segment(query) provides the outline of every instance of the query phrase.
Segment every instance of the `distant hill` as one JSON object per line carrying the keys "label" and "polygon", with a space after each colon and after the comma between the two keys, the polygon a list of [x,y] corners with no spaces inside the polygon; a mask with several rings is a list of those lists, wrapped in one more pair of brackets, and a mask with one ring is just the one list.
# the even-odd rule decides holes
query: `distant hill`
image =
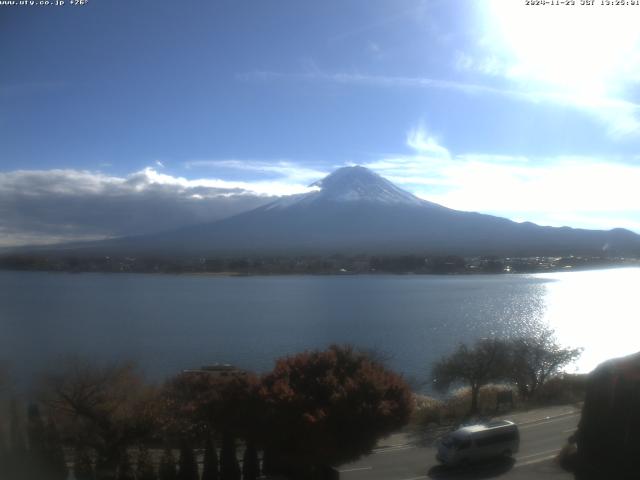
{"label": "distant hill", "polygon": [[309,193],[285,197],[261,207],[218,221],[155,234],[59,247],[68,252],[143,255],[266,255],[349,253],[396,254],[406,253],[515,256],[573,255],[640,255],[640,236],[626,229],[615,229],[607,231],[539,226],[529,222],[519,223],[503,218],[478,213],[458,211],[420,199],[364,167],[354,166],[339,169],[312,185],[316,189]]}

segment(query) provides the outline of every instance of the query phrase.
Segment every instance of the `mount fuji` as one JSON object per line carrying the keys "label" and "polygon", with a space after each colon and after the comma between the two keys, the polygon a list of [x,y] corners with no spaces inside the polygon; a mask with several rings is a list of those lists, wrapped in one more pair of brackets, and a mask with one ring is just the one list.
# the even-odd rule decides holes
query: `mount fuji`
{"label": "mount fuji", "polygon": [[616,229],[607,231],[539,226],[529,222],[520,223],[491,215],[453,210],[418,198],[364,167],[354,166],[339,169],[312,185],[310,192],[281,198],[258,208],[218,221],[161,233],[85,244],[81,250],[131,254],[194,255],[285,255],[342,253],[399,254],[405,253],[518,256],[567,255],[601,255],[605,252],[620,254],[640,254],[640,236],[628,230]]}

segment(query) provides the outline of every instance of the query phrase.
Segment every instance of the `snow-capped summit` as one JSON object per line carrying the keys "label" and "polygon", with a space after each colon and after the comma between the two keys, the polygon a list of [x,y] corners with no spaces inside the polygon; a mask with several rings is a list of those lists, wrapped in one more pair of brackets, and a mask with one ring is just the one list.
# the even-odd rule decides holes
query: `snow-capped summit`
{"label": "snow-capped summit", "polygon": [[364,204],[420,206],[432,206],[436,205],[419,198],[408,192],[399,188],[389,181],[367,168],[360,166],[352,166],[338,169],[325,177],[309,185],[311,192],[281,198],[266,206],[266,209],[277,209],[300,205],[335,203]]}
{"label": "snow-capped summit", "polygon": [[362,166],[342,167],[323,179],[313,183],[310,187],[319,187],[318,192],[312,192],[315,198],[331,201],[358,201],[391,204],[401,204],[422,205],[424,201],[401,189],[372,171]]}

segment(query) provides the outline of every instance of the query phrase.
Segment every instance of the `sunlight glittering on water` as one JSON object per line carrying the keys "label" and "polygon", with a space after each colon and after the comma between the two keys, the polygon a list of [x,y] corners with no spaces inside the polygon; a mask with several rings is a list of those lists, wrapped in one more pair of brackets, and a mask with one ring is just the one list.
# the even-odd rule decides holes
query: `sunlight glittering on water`
{"label": "sunlight glittering on water", "polygon": [[535,275],[540,278],[555,280],[547,283],[545,299],[546,307],[544,318],[555,329],[559,341],[564,345],[575,347],[584,347],[584,352],[574,368],[581,373],[588,373],[599,363],[610,358],[623,356],[640,350],[639,294],[640,276],[640,268],[623,268],[591,271],[554,273]]}

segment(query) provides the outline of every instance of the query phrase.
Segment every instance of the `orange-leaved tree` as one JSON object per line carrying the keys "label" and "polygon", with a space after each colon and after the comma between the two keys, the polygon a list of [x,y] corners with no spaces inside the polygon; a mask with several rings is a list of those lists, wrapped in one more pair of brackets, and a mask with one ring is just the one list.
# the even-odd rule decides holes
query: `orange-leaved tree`
{"label": "orange-leaved tree", "polygon": [[273,371],[263,378],[260,394],[266,408],[268,425],[264,442],[269,467],[300,478],[314,478],[322,468],[353,460],[372,450],[378,439],[405,425],[409,419],[414,405],[411,391],[401,376],[389,370],[366,354],[351,347],[334,345],[323,351],[310,351],[279,359]]}

